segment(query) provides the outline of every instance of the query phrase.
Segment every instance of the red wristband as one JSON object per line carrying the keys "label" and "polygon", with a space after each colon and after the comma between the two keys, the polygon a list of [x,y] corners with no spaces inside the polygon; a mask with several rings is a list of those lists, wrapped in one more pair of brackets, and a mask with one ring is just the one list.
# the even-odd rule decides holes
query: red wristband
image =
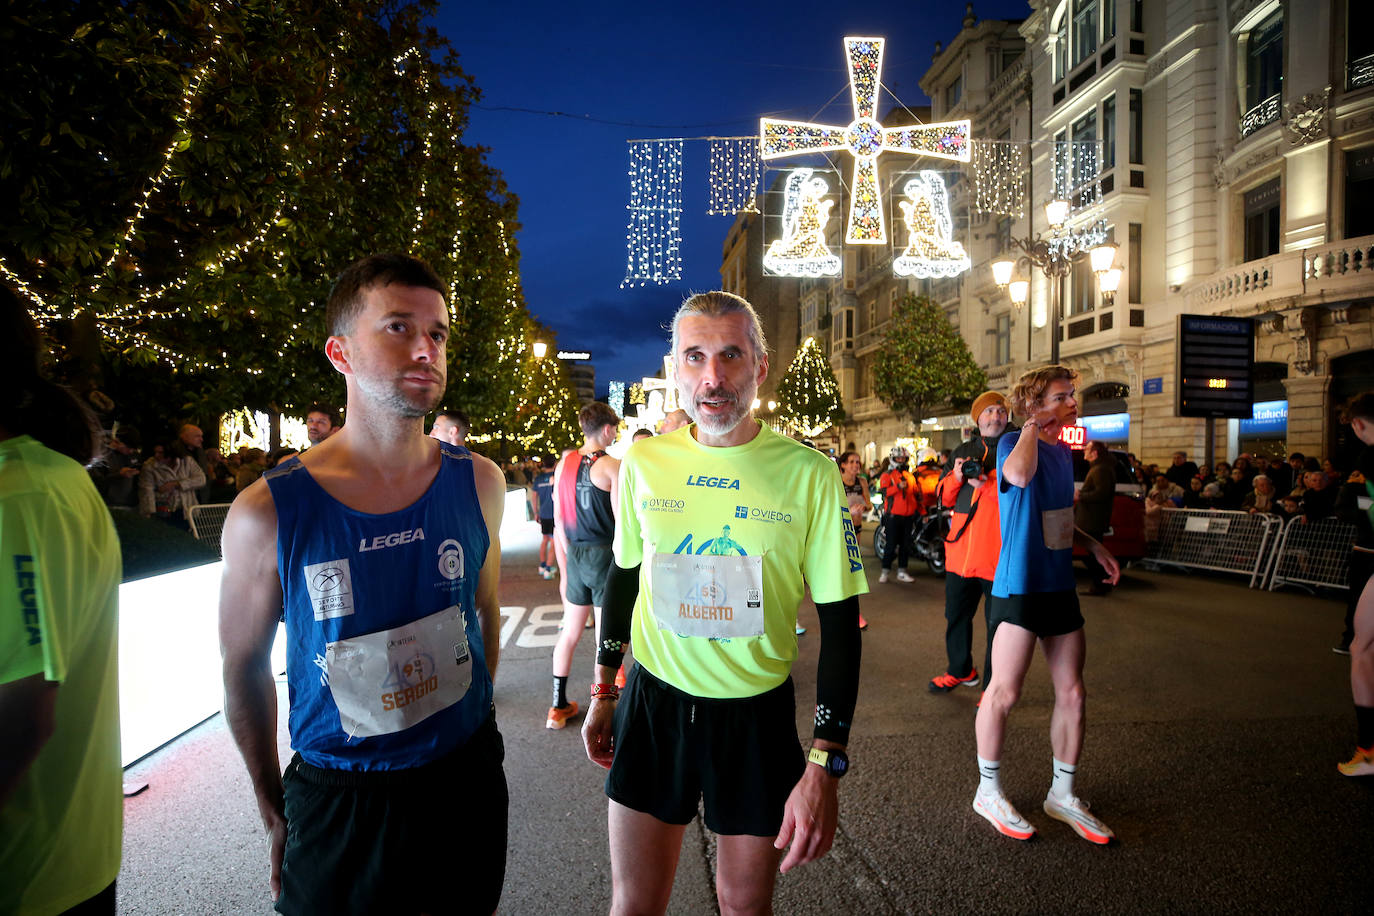
{"label": "red wristband", "polygon": [[590,699],[595,699],[602,698],[614,700],[618,699],[621,689],[614,684],[599,683],[601,684],[592,684],[590,688]]}

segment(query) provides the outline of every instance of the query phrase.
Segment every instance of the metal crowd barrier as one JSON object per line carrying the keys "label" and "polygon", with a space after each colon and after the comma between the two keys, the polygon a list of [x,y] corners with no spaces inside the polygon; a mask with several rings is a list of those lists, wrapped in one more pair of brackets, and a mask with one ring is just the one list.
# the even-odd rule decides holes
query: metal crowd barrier
{"label": "metal crowd barrier", "polygon": [[189,522],[192,535],[198,540],[211,543],[217,552],[221,552],[221,538],[223,526],[231,504],[223,503],[221,504],[204,504],[191,507],[189,511]]}
{"label": "metal crowd barrier", "polygon": [[1291,585],[1348,589],[1348,565],[1350,553],[1357,534],[1355,526],[1332,517],[1305,524],[1302,516],[1296,516],[1288,521],[1277,544],[1268,577],[1268,588],[1272,591],[1284,585]]}
{"label": "metal crowd barrier", "polygon": [[[1147,545],[1146,563],[1250,575],[1249,587],[1263,586],[1271,549],[1283,521],[1277,517],[1265,514],[1234,511],[1187,509],[1167,507],[1159,509],[1157,537]],[[1147,520],[1147,531],[1152,520]]]}

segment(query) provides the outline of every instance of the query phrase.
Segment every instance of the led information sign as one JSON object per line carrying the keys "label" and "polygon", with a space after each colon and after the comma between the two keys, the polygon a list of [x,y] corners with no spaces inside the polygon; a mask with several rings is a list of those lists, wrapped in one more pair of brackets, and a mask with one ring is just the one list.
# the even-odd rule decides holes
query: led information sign
{"label": "led information sign", "polygon": [[1182,417],[1205,417],[1251,419],[1254,384],[1254,319],[1222,316],[1179,315],[1176,339],[1176,415]]}
{"label": "led information sign", "polygon": [[1064,443],[1075,449],[1082,449],[1086,443],[1087,430],[1083,427],[1079,426],[1066,426],[1061,428],[1058,440]]}

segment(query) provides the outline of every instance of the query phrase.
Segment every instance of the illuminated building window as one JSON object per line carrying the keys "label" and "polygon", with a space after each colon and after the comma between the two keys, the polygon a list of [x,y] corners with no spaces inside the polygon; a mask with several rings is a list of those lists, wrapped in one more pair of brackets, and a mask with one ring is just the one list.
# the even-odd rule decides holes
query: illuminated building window
{"label": "illuminated building window", "polygon": [[1374,234],[1374,146],[1345,152],[1345,177],[1344,238],[1352,238]]}
{"label": "illuminated building window", "polygon": [[1126,266],[1128,281],[1128,303],[1137,304],[1141,302],[1142,246],[1142,224],[1136,223],[1130,223],[1128,227],[1128,262]]}
{"label": "illuminated building window", "polygon": [[1284,23],[1281,8],[1258,25],[1241,36],[1239,53],[1244,62],[1246,83],[1244,90],[1241,135],[1246,136],[1279,119],[1283,73],[1284,43],[1283,39]]}
{"label": "illuminated building window", "polygon": [[1098,0],[1072,0],[1073,7],[1072,38],[1072,63],[1075,67],[1096,51],[1098,36]]}
{"label": "illuminated building window", "polygon": [[995,344],[994,365],[1005,365],[1011,361],[1011,318],[1009,313],[1004,313],[996,317],[995,334]]}
{"label": "illuminated building window", "polygon": [[1065,76],[1068,45],[1068,15],[1062,15],[1059,20],[1054,41],[1054,74],[1053,78],[1056,83],[1062,80]]}
{"label": "illuminated building window", "polygon": [[1245,193],[1243,198],[1244,206],[1244,261],[1250,261],[1266,257],[1278,253],[1280,232],[1280,180],[1276,178]]}
{"label": "illuminated building window", "polygon": [[1105,171],[1113,168],[1115,164],[1116,128],[1116,104],[1115,95],[1111,94],[1102,102],[1102,129],[1101,133],[1102,143],[1102,169]]}

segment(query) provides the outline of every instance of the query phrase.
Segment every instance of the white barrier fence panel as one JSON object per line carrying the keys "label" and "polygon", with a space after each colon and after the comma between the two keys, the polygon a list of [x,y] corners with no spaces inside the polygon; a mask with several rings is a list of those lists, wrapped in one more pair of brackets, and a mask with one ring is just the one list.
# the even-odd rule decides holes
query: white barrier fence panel
{"label": "white barrier fence panel", "polygon": [[1348,589],[1349,558],[1357,533],[1354,525],[1334,518],[1326,518],[1310,523],[1301,516],[1296,516],[1288,521],[1275,551],[1269,574],[1268,588],[1272,591],[1284,585]]}
{"label": "white barrier fence panel", "polygon": [[192,535],[198,540],[211,544],[222,556],[221,539],[224,523],[231,505],[227,502],[218,504],[204,504],[191,507],[189,514],[189,522]]}
{"label": "white barrier fence panel", "polygon": [[1147,549],[1147,563],[1249,575],[1251,587],[1262,587],[1269,554],[1282,522],[1278,517],[1259,513],[1253,514],[1236,511],[1185,509],[1167,507],[1161,509],[1157,535]]}

